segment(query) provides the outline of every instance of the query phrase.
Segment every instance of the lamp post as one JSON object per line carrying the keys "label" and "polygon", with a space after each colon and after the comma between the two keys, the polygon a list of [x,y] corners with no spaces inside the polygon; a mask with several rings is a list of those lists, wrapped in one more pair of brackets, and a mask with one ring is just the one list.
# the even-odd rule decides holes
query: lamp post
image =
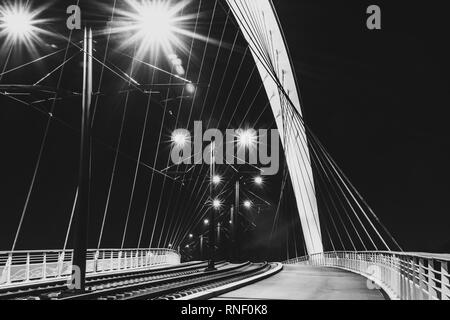
{"label": "lamp post", "polygon": [[91,156],[91,112],[92,90],[92,30],[85,29],[84,36],[83,82],[82,113],[81,136],[78,184],[79,186],[79,192],[76,215],[75,232],[73,258],[73,270],[72,281],[77,291],[85,291],[86,269],[87,242],[88,236],[88,226],[90,203],[90,188],[91,170],[90,166]]}
{"label": "lamp post", "polygon": [[212,271],[216,270],[215,265],[215,244],[216,246],[215,239],[216,241],[215,232],[215,210],[217,206],[221,205],[215,201],[219,201],[214,199],[214,194],[215,160],[215,141],[212,141],[210,148],[211,148],[210,153],[210,197],[213,202],[210,207],[209,218],[209,259],[208,264],[207,271]]}

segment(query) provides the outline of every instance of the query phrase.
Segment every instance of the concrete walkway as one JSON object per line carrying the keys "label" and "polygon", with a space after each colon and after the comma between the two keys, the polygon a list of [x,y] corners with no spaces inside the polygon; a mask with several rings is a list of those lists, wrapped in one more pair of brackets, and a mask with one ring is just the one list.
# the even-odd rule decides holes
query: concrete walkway
{"label": "concrete walkway", "polygon": [[370,290],[367,285],[367,281],[364,277],[342,270],[331,268],[303,266],[285,266],[283,271],[272,277],[249,286],[228,293],[214,299],[215,300],[258,300],[262,299],[269,300],[385,300],[383,294],[378,290]]}

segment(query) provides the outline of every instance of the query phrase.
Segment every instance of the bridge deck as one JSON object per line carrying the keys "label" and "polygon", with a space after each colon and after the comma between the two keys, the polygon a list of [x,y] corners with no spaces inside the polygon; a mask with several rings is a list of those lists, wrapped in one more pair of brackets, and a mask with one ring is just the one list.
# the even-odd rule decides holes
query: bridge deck
{"label": "bridge deck", "polygon": [[291,300],[381,300],[385,299],[382,293],[378,290],[372,290],[368,288],[366,278],[349,272],[333,268],[302,266],[289,265],[284,267],[283,271],[272,277],[252,285],[236,290],[215,298],[221,300],[244,300],[248,299]]}

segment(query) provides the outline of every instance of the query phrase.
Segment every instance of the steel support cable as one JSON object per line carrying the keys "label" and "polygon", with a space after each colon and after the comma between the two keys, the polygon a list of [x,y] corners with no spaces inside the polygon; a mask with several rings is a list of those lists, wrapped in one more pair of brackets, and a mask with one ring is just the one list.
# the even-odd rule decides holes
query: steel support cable
{"label": "steel support cable", "polygon": [[173,77],[186,83],[191,83],[193,82],[176,74],[171,71],[171,72],[165,70],[156,66],[156,65],[148,63],[133,56],[131,56],[121,51],[114,49],[110,49],[114,52],[118,54],[131,59],[134,61],[149,67],[153,69],[161,72],[169,76]]}
{"label": "steel support cable", "polygon": [[[174,213],[178,212],[181,202],[180,200],[185,180],[185,175],[183,175],[182,182],[178,191],[177,200],[175,201],[176,205],[175,210],[174,208]],[[187,65],[186,74],[188,75],[190,71],[191,65],[191,61],[194,43],[195,41],[195,37],[193,37],[191,41],[188,60]],[[196,35],[198,26],[199,18],[201,10],[202,0],[199,1],[199,2],[194,29],[194,35]],[[181,109],[184,97],[185,88],[183,88],[181,97],[178,108],[177,119],[177,124],[178,122],[178,118],[181,111]],[[194,158],[199,154],[194,154]],[[179,165],[176,165],[177,168],[179,168]],[[195,168],[195,164],[193,168],[194,170]],[[177,225],[177,223],[176,222],[175,229]],[[187,121],[190,122],[190,119]]]}
{"label": "steel support cable", "polygon": [[[205,198],[209,198],[210,197],[208,193],[207,192],[209,189],[209,184],[203,186],[204,190],[204,191],[199,201],[196,202],[197,204],[195,208],[188,213],[193,212],[194,212],[194,218],[195,216],[195,211],[197,211],[199,206],[203,203],[203,207],[207,202]],[[193,219],[190,223],[190,225],[188,221],[184,229],[179,229],[177,232],[177,237],[181,234],[185,233],[186,234],[188,233],[193,221],[195,221],[195,219]],[[228,181],[222,188],[223,191],[230,183],[230,181]],[[206,174],[205,177],[205,181],[204,179],[205,182],[208,176]],[[201,192],[198,192],[196,198],[198,198],[198,194]],[[185,215],[186,218],[189,215]],[[184,234],[182,238],[184,238]]]}
{"label": "steel support cable", "polygon": [[[271,74],[270,73],[270,72],[265,65],[266,70],[273,79],[275,83],[279,88],[281,92],[285,95],[286,99],[288,100],[290,104],[297,113],[302,121],[306,129],[307,127],[304,122],[302,116],[300,115],[299,114],[298,110],[295,109],[294,105],[290,99],[289,95],[286,93],[283,87],[277,79],[275,75]],[[359,220],[359,217],[358,218]]]}
{"label": "steel support cable", "polygon": [[43,77],[33,84],[33,86],[37,86],[38,85],[53,74],[64,66],[77,56],[77,55],[81,53],[81,51],[80,51],[78,52],[77,52],[69,58],[64,61],[59,65],[52,70],[52,71],[48,73]]}
{"label": "steel support cable", "polygon": [[320,145],[328,159],[333,163],[333,167],[337,169],[348,184],[353,190],[360,199],[361,202],[366,206],[373,217],[380,225],[396,246],[403,252],[403,250],[401,247],[389,231],[380,220],[373,210],[372,209],[367,203],[366,201],[344,173],[341,168],[337,165],[335,161],[329,154],[324,147],[320,143]]}
{"label": "steel support cable", "polygon": [[[232,58],[239,35],[239,30],[237,30],[232,46],[230,54],[228,57],[225,69],[225,71],[222,76],[222,77],[217,94],[216,93],[216,98],[213,105],[212,109],[211,114],[214,114],[220,95],[222,91],[223,85],[230,65],[231,59]],[[209,129],[210,123],[210,122],[208,122],[207,126]]]}
{"label": "steel support cable", "polygon": [[[133,181],[131,194],[127,212],[125,225],[124,228],[122,241],[121,245],[121,249],[124,249],[125,240],[127,233],[128,225],[133,202],[136,186],[139,170],[139,165],[137,165],[135,169],[134,177]],[[142,152],[148,125],[148,120],[150,112],[151,100],[152,95],[150,92],[147,102],[146,111],[144,119],[144,124],[142,132],[140,144],[138,157],[138,161],[140,161],[142,157]],[[154,80],[154,71],[152,74],[152,84]]]}
{"label": "steel support cable", "polygon": [[[303,138],[304,144],[303,143],[301,143],[301,147],[302,147],[304,152],[306,153],[307,152],[305,148],[304,149],[304,145],[305,143],[307,145],[308,144],[306,140],[305,131],[301,129],[298,125],[297,128],[298,132],[303,134],[298,134],[299,137]],[[315,148],[314,144],[310,143],[309,144],[309,145],[314,153],[318,157],[316,148]],[[313,184],[311,180],[311,178],[308,174],[308,177],[316,195],[317,196],[314,185]],[[354,248],[354,246],[353,241],[349,235],[345,225],[343,226],[346,230],[350,240]],[[290,113],[288,117],[289,119],[294,118],[295,118],[295,114]],[[309,157],[309,163],[312,167],[311,159]],[[359,237],[359,234],[356,229],[355,230]],[[364,247],[366,245],[362,242]],[[297,147],[298,145],[298,140],[297,142]],[[313,158],[312,156],[313,160],[314,162],[314,156]],[[341,218],[341,221],[343,224],[342,220]],[[332,200],[331,196],[330,199]],[[360,238],[361,241],[363,240]],[[303,155],[302,158],[303,160]],[[323,165],[322,168],[323,170]],[[333,203],[334,205],[334,200]]]}
{"label": "steel support cable", "polygon": [[[287,139],[292,137],[288,133],[292,131],[292,121],[290,117],[286,115],[286,107],[285,100],[283,100],[283,95],[280,94],[280,103],[283,120],[284,124],[283,125],[286,154],[290,151],[287,149],[290,145]],[[305,218],[306,224],[311,242],[313,243],[311,228],[308,218]],[[301,185],[300,180],[296,171],[293,171],[291,174],[292,179],[296,180]],[[321,231],[315,215],[313,215],[315,227],[321,235]],[[300,193],[300,196],[303,208],[306,212],[305,201],[302,193]],[[303,184],[306,188],[306,183],[304,179],[303,171],[300,166],[300,174],[303,180]],[[314,211],[311,201],[309,193],[307,193],[308,200],[312,211]],[[295,159],[300,163],[298,155],[294,150]],[[303,155],[301,155],[301,160],[306,167],[306,163],[303,157]],[[312,188],[315,192],[314,184],[310,181]],[[295,139],[296,143],[298,148],[298,141]]]}
{"label": "steel support cable", "polygon": [[285,160],[285,163],[283,171],[283,178],[280,193],[280,195],[276,211],[274,216],[274,220],[272,225],[271,234],[270,232],[269,242],[271,242],[275,228],[276,222],[279,216],[281,203],[283,199],[285,191],[287,180],[289,176],[289,172],[287,171],[286,162]]}
{"label": "steel support cable", "polygon": [[[325,195],[326,193],[323,192],[323,190],[320,185],[320,182],[318,182],[317,184],[318,192],[319,190],[318,195],[321,196],[320,198],[324,197],[323,198],[323,204],[324,204],[329,217],[335,230],[341,245],[341,248],[345,251],[346,251],[346,247],[343,242],[342,238],[336,224],[331,210],[329,206],[328,205]],[[324,181],[322,176],[319,172],[318,176],[319,175],[323,183]],[[354,250],[356,251],[356,249],[354,246]]]}
{"label": "steel support cable", "polygon": [[[193,189],[192,187],[191,197],[194,190],[195,190],[197,186],[199,181],[200,175],[198,175],[195,183]],[[233,83],[233,87],[237,79],[239,72],[236,75],[235,79]],[[239,68],[239,70],[242,66],[242,64],[245,58],[245,53],[242,62],[241,60],[241,64]],[[211,112],[208,123],[210,123],[212,117],[212,113]],[[225,108],[224,108],[222,113],[221,118],[219,121],[219,124],[222,118]],[[201,169],[199,170],[203,170],[204,164],[201,164]],[[204,183],[206,181],[206,177],[204,178],[202,183]],[[229,98],[231,94],[231,91],[228,96]],[[237,107],[236,105],[235,109],[235,111]],[[189,187],[191,184],[190,182]],[[227,100],[228,102],[228,97]],[[245,89],[244,90],[245,92]],[[231,124],[231,121],[230,122]],[[229,127],[229,124],[228,125]]]}
{"label": "steel support cable", "polygon": [[228,15],[227,15],[223,28],[221,35],[220,41],[216,55],[214,61],[213,66],[208,84],[207,90],[205,96],[205,98],[202,105],[200,116],[199,118],[202,119],[205,107],[208,100],[210,90],[212,81],[215,75],[215,73],[217,66],[218,61],[223,43],[224,38],[228,23]]}
{"label": "steel support cable", "polygon": [[262,59],[261,63],[263,64],[265,63],[267,68],[274,70],[274,67],[267,54],[267,52],[259,41],[257,36],[253,30],[250,23],[248,21],[252,19],[241,19],[241,17],[246,17],[242,10],[239,6],[237,6],[238,12],[231,8],[234,14],[235,19],[239,22],[247,34],[250,40],[254,45],[256,50],[255,54],[259,56],[259,59]]}
{"label": "steel support cable", "polygon": [[[166,209],[164,213],[164,217],[163,224],[161,230],[159,239],[158,243],[158,247],[160,247],[161,242],[164,232],[166,224],[168,213],[169,215],[170,202],[166,207]],[[178,112],[177,115],[175,127],[177,127],[178,123],[180,119],[180,112]],[[171,194],[173,194],[174,189],[175,185],[173,184],[172,183],[170,195]],[[169,154],[167,161],[167,167],[170,163],[171,156]],[[169,226],[167,234],[169,232],[171,225],[171,220],[169,220]],[[171,218],[174,216],[174,213],[172,211]]]}
{"label": "steel support cable", "polygon": [[[209,190],[209,185],[204,183],[207,179],[207,175],[202,175],[203,167],[199,171],[198,176],[204,176],[203,180],[198,189],[194,188],[193,187],[190,193],[190,200],[188,206],[182,210],[184,213],[179,221],[176,233],[178,235],[182,226],[186,219],[190,217],[190,213],[197,210],[201,202],[202,201],[203,201],[207,191]],[[197,192],[194,198],[194,193],[196,190]],[[181,210],[183,208],[179,206],[178,206]],[[184,203],[184,201],[178,201]],[[199,199],[199,195],[200,195],[200,199]],[[203,194],[202,192],[203,189]],[[182,197],[185,198],[187,197]]]}
{"label": "steel support cable", "polygon": [[[197,83],[199,83],[200,82],[204,66],[206,56],[209,42],[210,42],[212,29],[213,22],[216,14],[217,5],[219,0],[215,0],[212,15],[209,24],[208,33],[206,43],[203,51],[202,58],[200,66],[199,73],[197,77]],[[191,104],[190,111],[187,124],[189,124],[192,118],[195,103],[196,99],[196,95],[194,95]],[[196,170],[195,166],[194,169],[191,175],[191,177]],[[191,190],[195,190],[195,187],[192,189]],[[189,183],[190,187],[191,183]],[[191,194],[192,196],[192,191]]]}
{"label": "steel support cable", "polygon": [[[274,71],[273,65],[266,55],[264,53],[264,49],[262,49],[261,44],[257,41],[257,37],[255,37],[255,35],[247,21],[240,18],[238,13],[232,8],[230,9],[234,12],[235,19],[239,22],[244,30],[247,34],[249,39],[248,39],[255,48],[250,47],[251,50],[258,59],[260,62],[266,69]],[[238,10],[241,16],[245,16],[242,12],[242,11],[238,6]]]}
{"label": "steel support cable", "polygon": [[[209,28],[206,43],[204,48],[201,62],[199,72],[197,79],[197,83],[199,83],[201,79],[202,71],[203,73],[204,64],[207,52],[209,41],[210,43],[212,28],[213,23],[216,13],[216,11],[218,0],[215,0],[212,15],[209,24]],[[194,95],[192,100],[189,117],[188,120],[188,125],[190,121],[191,120],[195,102],[196,100],[196,95]]]}
{"label": "steel support cable", "polygon": [[273,78],[275,82],[279,87],[280,89],[284,94],[286,98],[287,100],[288,98],[289,103],[295,111],[297,115],[298,115],[306,130],[307,130],[310,132],[314,139],[317,139],[310,129],[306,124],[304,121],[303,117],[299,114],[298,110],[296,110],[292,101],[291,101],[289,96],[285,91],[281,84],[278,82],[274,76]]}
{"label": "steel support cable", "polygon": [[[156,217],[153,226],[153,228],[151,236],[149,248],[151,248],[153,241],[155,230],[158,220],[162,201],[163,193],[165,187],[166,181],[166,180],[164,177],[157,208]],[[166,112],[167,109],[168,102],[167,100],[169,96],[170,91],[170,87],[167,91],[166,96],[166,100],[164,108]],[[169,83],[171,83],[173,82],[173,78],[171,75]],[[164,123],[162,123],[162,126],[164,126]],[[169,160],[166,162],[169,163]],[[157,247],[159,247],[159,242],[158,245]]]}
{"label": "steel support cable", "polygon": [[3,77],[3,76],[5,73],[5,71],[9,62],[12,52],[14,46],[12,45],[11,45],[8,51],[8,53],[6,59],[6,60],[3,67],[2,72],[0,75],[0,81],[2,81]]}
{"label": "steel support cable", "polygon": [[[265,17],[264,12],[261,12],[261,15],[259,15],[259,19],[257,16],[257,20],[259,20],[259,26],[260,25],[263,31],[265,38],[264,40],[269,52],[272,61],[275,61],[275,52],[273,44],[272,32],[273,31],[269,30],[269,35],[267,31],[267,26]],[[258,9],[257,6],[255,2],[253,2],[253,7],[255,12],[259,10]]]}
{"label": "steel support cable", "polygon": [[[225,34],[226,28],[228,24],[228,15],[227,15],[222,32],[219,46],[217,52],[215,56],[214,62],[211,74],[209,80],[208,86],[202,106],[200,117],[200,119],[202,118],[206,104],[209,95],[211,84],[212,81],[215,74],[216,69],[219,56]],[[199,78],[199,82],[200,80],[203,64],[202,64],[198,78]],[[211,113],[209,117],[208,123],[208,127],[212,117],[213,113]],[[193,189],[194,191],[197,185],[199,176],[197,176],[197,179]],[[217,3],[217,0],[214,8],[214,12],[215,12]],[[207,47],[205,45],[205,48],[204,55],[206,52]],[[211,32],[212,23],[213,19],[210,26],[210,30]],[[191,113],[193,109],[193,103],[191,107]],[[192,115],[190,115],[188,123],[189,123],[191,116]],[[209,32],[208,37],[209,38],[210,37],[210,33]],[[191,185],[191,183],[188,184]],[[214,19],[214,14],[213,17]],[[193,102],[194,104],[194,99]],[[195,172],[195,167],[194,170]]]}
{"label": "steel support cable", "polygon": [[[333,207],[333,208],[338,216],[339,220],[344,228],[344,229],[349,240],[355,252],[356,250],[357,252],[356,246],[355,246],[353,241],[348,230],[343,221],[336,204],[333,199],[332,195],[329,189],[321,171],[320,172],[320,168],[318,168],[318,175],[320,179],[325,187],[325,194],[327,194]],[[346,248],[343,244],[342,238],[340,236],[337,226],[334,222],[330,209],[328,209],[330,213],[330,217],[331,217],[335,226],[336,231],[338,234],[344,249]],[[328,208],[328,206],[326,203],[326,198],[324,198],[324,202]],[[317,161],[314,156],[313,158],[312,156],[313,161]],[[319,194],[323,194],[324,192],[319,191]],[[319,182],[318,187],[320,189],[320,183]],[[365,247],[364,243],[362,241],[363,247]],[[342,202],[340,206],[343,206]],[[322,170],[324,170],[323,168],[322,166]],[[348,216],[348,212],[347,214],[347,218]],[[353,222],[352,225],[354,227]],[[355,231],[357,232],[356,228]],[[322,191],[324,191],[323,188]]]}
{"label": "steel support cable", "polygon": [[[198,220],[198,215],[199,217],[198,213],[194,219],[193,218],[191,224],[186,228],[187,230],[183,235],[182,233],[181,241],[184,239],[189,232],[190,229],[195,229],[198,224],[199,223],[200,223],[204,216],[203,214]],[[220,197],[221,196],[226,192],[226,188],[227,186],[230,182],[224,186],[222,190],[219,194],[218,196]],[[207,202],[205,202],[202,208],[205,206],[206,206]],[[201,208],[199,212],[201,212]]]}
{"label": "steel support cable", "polygon": [[75,214],[77,202],[78,201],[79,189],[77,185],[73,204],[69,221],[67,229],[63,247],[63,252],[65,252],[68,242],[71,229],[73,221],[73,218]]}
{"label": "steel support cable", "polygon": [[264,34],[263,30],[257,22],[257,20],[254,15],[245,2],[240,1],[242,9],[242,11],[240,7],[239,10],[242,16],[248,18],[244,20],[241,19],[240,22],[246,22],[248,28],[251,32],[251,36],[253,37],[253,41],[259,46],[261,52],[264,56],[265,60],[267,60],[268,64],[273,67],[273,62],[270,56],[269,51],[264,40],[263,34]]}
{"label": "steel support cable", "polygon": [[[348,204],[357,218],[359,222],[364,229],[364,230],[371,240],[372,244],[376,247],[367,230],[362,222],[359,218],[353,206],[352,206],[350,201],[343,190],[340,187],[338,181],[333,177],[336,184],[339,188],[341,192],[341,193],[345,198]],[[349,219],[353,226],[364,247],[365,247],[365,245],[360,236],[352,221],[349,216]],[[339,197],[338,198],[338,199],[347,215],[349,215],[348,214]],[[320,155],[318,154],[317,153],[315,149],[314,148],[314,152],[316,152],[316,155],[320,162]],[[330,183],[334,190],[336,195],[339,195],[336,191],[333,185],[333,184]],[[313,142],[309,145],[314,146]],[[328,174],[324,171],[326,174],[329,180]],[[330,170],[330,174],[334,173],[329,169]],[[329,166],[328,164],[328,168],[330,168]]]}
{"label": "steel support cable", "polygon": [[[0,92],[0,95],[5,96],[5,97],[24,105],[30,107],[43,115],[48,119],[50,117],[56,122],[60,124],[64,127],[73,131],[73,132],[80,133],[79,129],[75,128],[66,122],[59,118],[47,112],[36,107],[35,105],[22,100],[7,94]],[[173,178],[161,171],[156,169],[145,163],[141,161],[139,165],[151,171],[159,174],[175,181]],[[99,139],[93,138],[93,142],[111,151],[116,152],[118,148],[111,146]],[[134,162],[138,163],[136,159],[129,155],[119,151],[119,155],[124,158]]]}
{"label": "steel support cable", "polygon": [[[350,222],[352,227],[363,247],[367,251],[366,245],[360,235],[347,210],[344,204],[340,198],[340,195],[336,189],[329,176],[326,170],[323,166],[322,161],[318,156],[316,156],[322,169],[322,172],[324,172],[328,180],[332,190],[336,196],[340,205],[343,209],[345,214],[346,214],[347,218]],[[344,222],[340,214],[336,204],[332,197],[332,193],[329,189],[327,185],[324,180],[324,184],[333,206],[344,229],[351,243],[354,250],[356,251],[356,247]]]}
{"label": "steel support cable", "polygon": [[[317,221],[316,223],[316,227],[318,228]],[[252,33],[251,31],[249,32]],[[320,229],[319,232],[320,234]],[[251,28],[249,29],[251,30]],[[239,10],[240,10],[240,9],[239,8]],[[242,13],[242,12],[241,11],[241,13]],[[297,176],[297,178],[298,178],[298,177]],[[314,216],[314,218],[315,218],[315,217]]]}
{"label": "steel support cable", "polygon": [[[100,93],[102,87],[105,68],[104,66],[106,65],[108,53],[112,30],[112,25],[110,25],[108,29],[107,39],[105,49],[102,66],[101,68],[97,93]],[[97,95],[95,101],[93,109],[92,119],[91,126],[93,126],[95,121],[96,114],[99,100],[99,95]],[[113,5],[112,12],[110,18],[110,23],[113,23],[116,9],[117,0],[114,0]]]}
{"label": "steel support cable", "polygon": [[[204,177],[203,181],[199,190],[194,200],[198,199],[198,196],[201,192],[202,188],[204,188],[203,194],[201,196],[199,201],[195,201],[191,202],[192,204],[197,203],[194,209],[191,204],[188,211],[186,212],[193,213],[195,216],[195,211],[197,211],[199,206],[203,203],[203,207],[208,202],[207,199],[211,197],[207,191],[209,191],[209,184],[205,184],[203,183],[207,181],[209,175],[205,174]],[[183,230],[181,228],[182,224],[180,225],[178,230],[177,232],[177,236],[184,233],[184,231],[187,235],[192,224],[195,220],[194,218],[191,222],[187,221],[186,223],[187,223]],[[185,215],[184,218],[186,218],[190,217],[190,215]],[[185,236],[184,234],[183,237]]]}
{"label": "steel support cable", "polygon": [[[307,144],[306,139],[305,127],[300,128],[300,124],[297,124],[297,125],[299,132],[304,133],[300,136],[303,137],[306,144]],[[318,159],[320,161],[320,157],[319,156],[315,147],[313,143],[312,144],[310,140],[309,146],[310,144],[311,149],[314,153]],[[359,234],[353,223],[350,218],[351,217],[348,217],[352,225],[355,231],[363,245],[364,248],[366,248],[364,243],[359,235]],[[338,214],[341,222],[343,225],[351,242],[353,247],[355,247],[351,238],[341,218],[339,212]],[[323,166],[320,162],[322,169],[325,173],[330,182],[328,175]],[[348,214],[345,208],[339,198],[338,198],[341,205],[345,211],[347,215],[348,216]],[[335,208],[337,208],[336,207],[333,200],[331,196],[330,195],[330,200],[332,200],[332,202]],[[290,117],[295,118],[295,114],[290,113]],[[337,196],[338,194],[333,185],[332,186],[334,191]],[[314,161],[314,156],[313,159]],[[336,210],[338,213],[337,209]]]}
{"label": "steel support cable", "polygon": [[[190,202],[191,204],[186,212],[190,213],[193,212],[197,211],[200,204],[205,202],[205,197],[209,197],[209,193],[208,195],[207,192],[209,189],[209,184],[204,184],[208,177],[209,176],[205,174],[203,180],[194,200]],[[181,222],[179,225],[176,233],[177,237],[179,236],[180,232],[182,232],[185,230],[180,230],[185,218],[191,217],[188,215],[184,215],[182,220],[180,220]],[[203,189],[204,189],[204,191],[200,198],[200,201],[196,201],[196,200]],[[196,203],[198,204],[193,208],[192,209],[192,204],[193,204]],[[224,174],[226,174],[228,169],[227,167]],[[189,231],[189,228],[187,228],[187,231]]]}
{"label": "steel support cable", "polygon": [[246,47],[238,68],[234,79],[229,92],[228,93],[227,98],[222,109],[221,116],[220,114],[219,120],[219,124],[223,118],[224,114],[227,109],[229,101],[231,97],[232,92],[233,92],[240,74],[242,69],[242,67],[247,56],[248,51],[248,47]]}
{"label": "steel support cable", "polygon": [[[308,230],[309,240],[310,238],[311,243],[313,243],[313,239],[311,231],[311,227],[309,223],[310,223],[308,218],[305,219],[306,223],[306,226]],[[292,179],[297,181],[299,184],[300,180],[295,170],[291,170],[293,171],[290,171],[291,177]],[[305,206],[306,202],[303,196],[302,192],[300,192],[300,200],[303,207],[304,212],[306,212],[306,208]],[[285,128],[285,134],[286,138],[288,136],[287,133],[286,126]],[[290,145],[288,144],[289,143],[285,144],[285,148],[286,148]],[[289,125],[289,122],[287,122],[287,125]],[[301,210],[301,208],[298,208],[298,210]],[[318,228],[317,223],[316,226]],[[283,113],[285,112],[283,111],[282,111]]]}
{"label": "steel support cable", "polygon": [[[201,193],[200,199],[197,201],[192,201],[192,203],[196,203],[195,209],[194,207],[193,209],[190,205],[188,210],[185,210],[185,214],[181,216],[181,223],[179,223],[175,233],[174,239],[176,239],[172,242],[174,242],[178,241],[178,239],[187,229],[189,232],[188,224],[189,226],[189,221],[186,221],[187,218],[192,218],[191,215],[192,214],[196,216],[195,212],[200,210],[198,209],[202,204],[202,208],[204,207],[206,202],[209,197],[209,185],[205,184],[199,189],[199,195]],[[184,223],[186,225],[183,227]],[[200,190],[203,190],[203,192],[201,191]],[[198,198],[198,194],[197,197],[195,198]]]}
{"label": "steel support cable", "polygon": [[[100,248],[103,237],[104,230],[110,204],[112,191],[115,180],[118,163],[118,157],[119,151],[121,147],[123,134],[125,125],[127,111],[128,111],[129,92],[127,92],[125,98],[124,107],[119,134],[117,147],[117,151],[115,153],[113,165],[108,190],[102,222],[97,245],[97,249]],[[131,76],[134,70],[134,62],[132,61],[130,71]],[[130,85],[132,79],[128,79],[128,84]],[[136,46],[133,51],[136,52]]]}
{"label": "steel support cable", "polygon": [[[254,68],[250,77],[242,93],[241,97],[239,101],[241,101],[243,96],[245,93],[248,86],[250,80],[252,76],[255,69],[256,68]],[[195,184],[193,189],[194,191],[198,183],[199,176],[198,176]],[[234,109],[234,111],[233,115],[235,114],[237,109],[240,104],[239,102]],[[231,118],[227,126],[228,127],[229,127],[232,121],[232,118]],[[203,168],[204,164],[201,164],[202,168]],[[256,98],[255,96],[255,98],[254,101]],[[203,183],[205,180],[204,178],[204,180]],[[239,158],[238,160],[240,160]]]}
{"label": "steel support cable", "polygon": [[265,26],[263,26],[259,23],[258,19],[255,15],[254,11],[251,10],[246,2],[240,1],[242,5],[244,11],[246,11],[246,16],[251,19],[248,19],[249,23],[248,25],[250,30],[252,31],[255,38],[257,39],[261,49],[264,54],[267,61],[269,62],[272,69],[275,70],[275,66],[273,64],[273,56],[271,56],[269,47],[265,37],[267,31]]}
{"label": "steel support cable", "polygon": [[[335,192],[335,193],[338,197],[339,194],[335,189],[333,184],[331,184],[331,180],[322,164],[318,151],[314,146],[313,140],[312,142],[311,139],[309,144],[311,147],[311,149],[320,163],[324,173],[326,174],[327,178],[330,182],[330,184]],[[338,199],[344,209],[344,211],[346,214],[354,229],[364,248],[367,250],[363,240],[362,239],[347,212],[344,206],[339,197],[338,198]],[[348,200],[349,199],[345,197],[346,200],[350,207],[353,211],[355,215],[356,216],[357,216],[356,212],[355,212],[353,207]],[[354,246],[353,241],[349,235],[350,242],[351,241],[353,246]],[[299,126],[298,122],[296,126]],[[345,223],[344,225],[343,223],[344,227],[345,229]],[[343,224],[342,220],[341,221]]]}
{"label": "steel support cable", "polygon": [[[130,84],[128,85],[133,87],[138,91],[143,94],[147,93],[139,87],[139,83],[135,80],[129,75],[114,64],[113,64],[107,60],[107,62],[120,71],[120,73],[114,70],[106,64],[105,64],[93,54],[87,53],[94,61],[103,66],[109,71],[124,81],[129,83]],[[84,51],[84,49],[79,46],[75,43],[71,42],[72,45]],[[123,75],[119,74],[122,73]],[[129,93],[128,90],[127,93]]]}
{"label": "steel support cable", "polygon": [[0,75],[0,79],[5,75],[20,69],[35,63],[46,59],[64,51],[65,51],[65,48],[63,48],[51,53],[33,60],[24,64],[21,65],[5,71],[7,64],[5,63],[2,73]]}
{"label": "steel support cable", "polygon": [[[52,117],[49,117],[47,121],[40,147],[30,186],[28,190],[25,202],[20,218],[12,246],[11,251],[15,251],[16,246],[22,227],[23,223],[28,207],[32,192],[34,188],[35,183],[38,171],[39,171],[40,165],[47,140],[48,135],[51,123]],[[68,59],[67,58],[68,52],[70,47],[71,39],[73,31],[70,32],[67,45],[65,49],[64,60]],[[57,91],[58,91],[61,84],[63,72],[64,72],[64,66],[63,66],[60,73],[57,84]],[[56,104],[56,100],[54,100],[51,107],[51,113],[53,115]],[[56,92],[55,99],[57,96]],[[77,2],[79,5],[79,0]]]}
{"label": "steel support cable", "polygon": [[370,224],[387,249],[389,250],[387,251],[391,251],[391,250],[389,246],[384,239],[366,213],[356,198],[347,185],[345,181],[341,176],[339,172],[334,165],[334,163],[330,160],[325,152],[324,153],[325,155],[328,159],[329,160],[332,167],[335,171],[341,182],[344,186],[352,198],[364,215],[366,219]]}

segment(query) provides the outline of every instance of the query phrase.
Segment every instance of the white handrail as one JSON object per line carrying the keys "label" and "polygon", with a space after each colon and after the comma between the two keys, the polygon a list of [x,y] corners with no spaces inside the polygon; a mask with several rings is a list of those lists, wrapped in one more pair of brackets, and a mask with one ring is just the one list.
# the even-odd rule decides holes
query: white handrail
{"label": "white handrail", "polygon": [[[72,272],[72,262],[73,250],[54,250],[38,251],[34,250],[32,251],[0,251],[0,288],[13,285],[24,284],[40,281],[49,280],[68,279]],[[130,270],[146,268],[159,265],[172,265],[180,263],[180,254],[174,250],[168,249],[98,249],[100,250],[90,249],[87,253],[86,274],[95,274],[113,272],[121,270]]]}
{"label": "white handrail", "polygon": [[450,277],[449,273],[450,255],[425,253],[382,252],[374,251],[360,252],[341,251],[337,252],[327,252],[291,259],[283,263],[286,264],[299,264],[313,266],[335,267],[353,272],[361,275],[367,278],[369,288],[382,288],[393,300],[450,300]]}

